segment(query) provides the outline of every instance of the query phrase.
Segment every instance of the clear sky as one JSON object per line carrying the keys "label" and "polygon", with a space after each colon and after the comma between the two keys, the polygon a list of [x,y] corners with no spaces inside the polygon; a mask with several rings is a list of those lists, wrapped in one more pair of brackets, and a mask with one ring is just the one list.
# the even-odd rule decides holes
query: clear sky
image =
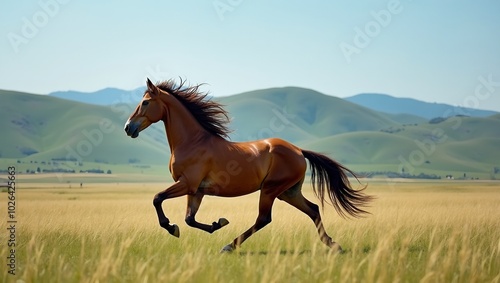
{"label": "clear sky", "polygon": [[156,81],[180,76],[192,83],[208,83],[203,89],[218,97],[263,88],[287,86],[307,87],[334,96],[345,97],[364,92],[386,93],[398,97],[408,97],[431,102],[439,102],[500,111],[500,1],[418,1],[402,0],[366,1],[229,0],[181,1],[93,1],[59,0],[19,1],[10,0],[0,3],[0,89],[18,90],[42,94],[60,90],[93,91],[107,87],[131,89],[144,85],[145,78],[149,77]]}

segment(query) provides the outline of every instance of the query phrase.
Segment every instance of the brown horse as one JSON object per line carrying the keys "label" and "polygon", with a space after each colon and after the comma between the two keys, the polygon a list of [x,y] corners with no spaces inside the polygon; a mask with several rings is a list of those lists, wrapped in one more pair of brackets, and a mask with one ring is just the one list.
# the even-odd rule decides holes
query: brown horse
{"label": "brown horse", "polygon": [[218,102],[206,99],[206,95],[199,92],[199,85],[187,87],[182,80],[178,86],[173,80],[154,85],[148,78],[147,88],[141,101],[126,123],[124,128],[128,136],[135,138],[150,125],[161,120],[164,122],[171,153],[169,168],[175,184],[155,195],[153,202],[161,226],[174,236],[179,237],[179,227],[169,221],[162,210],[162,202],[167,199],[187,195],[187,210],[185,220],[188,225],[211,233],[230,223],[224,217],[211,224],[203,224],[196,221],[195,217],[204,195],[227,197],[241,196],[260,190],[259,209],[258,216],[254,225],[221,250],[231,252],[253,234],[271,222],[271,209],[276,198],[286,202],[308,215],[314,222],[322,242],[332,248],[341,250],[340,246],[327,235],[320,216],[319,207],[308,200],[302,194],[301,189],[307,167],[305,159],[309,159],[313,189],[323,205],[327,194],[331,203],[341,216],[349,215],[357,217],[367,212],[359,207],[365,206],[372,198],[361,191],[351,188],[346,172],[355,176],[353,172],[325,155],[301,149],[296,146],[278,138],[272,138],[248,142],[231,142],[227,140],[229,131],[227,127],[228,118],[227,113]]}

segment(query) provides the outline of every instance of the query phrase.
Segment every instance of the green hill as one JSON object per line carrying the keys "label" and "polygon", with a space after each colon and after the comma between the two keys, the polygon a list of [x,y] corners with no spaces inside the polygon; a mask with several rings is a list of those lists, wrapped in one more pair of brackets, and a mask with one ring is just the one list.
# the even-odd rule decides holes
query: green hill
{"label": "green hill", "polygon": [[0,154],[2,158],[21,158],[28,157],[33,160],[70,159],[108,163],[126,163],[132,160],[146,161],[150,163],[161,163],[168,159],[166,140],[164,135],[159,140],[160,132],[164,129],[156,127],[146,132],[141,140],[133,140],[124,135],[123,130],[124,122],[131,111],[130,107],[125,105],[118,105],[110,107],[91,105],[46,96],[7,91],[0,91],[0,103],[2,107],[0,114],[0,127],[3,133],[0,146]]}
{"label": "green hill", "polygon": [[335,97],[325,95],[312,90],[292,87],[274,88],[243,93],[221,99],[222,103],[226,105],[233,119],[232,124],[234,129],[241,131],[233,133],[235,140],[247,140],[247,137],[268,137],[267,133],[295,142],[320,138],[347,132],[379,130],[385,128],[398,126],[400,123],[393,119],[401,116],[391,115],[374,111]]}
{"label": "green hill", "polygon": [[[500,114],[487,117],[451,117],[430,122],[409,114],[389,114],[375,111],[341,99],[325,95],[309,89],[287,87],[254,91],[217,99],[228,109],[231,118],[232,140],[243,141],[271,137],[281,137],[304,148],[327,153],[334,158],[359,171],[387,173],[428,174],[466,176],[494,177],[500,166]],[[167,168],[169,153],[163,125],[159,123],[149,128],[137,139],[126,137],[122,126],[136,105],[120,104],[109,106],[91,105],[47,96],[0,90],[0,128],[3,134],[0,140],[0,160],[19,160],[23,162],[69,160],[74,163],[87,162],[98,164],[159,164]]]}

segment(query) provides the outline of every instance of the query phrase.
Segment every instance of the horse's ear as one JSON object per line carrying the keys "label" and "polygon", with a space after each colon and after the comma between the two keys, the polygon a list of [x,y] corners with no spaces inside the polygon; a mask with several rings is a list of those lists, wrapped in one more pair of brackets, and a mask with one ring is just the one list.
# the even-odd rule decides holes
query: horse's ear
{"label": "horse's ear", "polygon": [[152,97],[154,97],[158,95],[158,88],[153,84],[149,78],[147,78],[147,87],[149,92]]}

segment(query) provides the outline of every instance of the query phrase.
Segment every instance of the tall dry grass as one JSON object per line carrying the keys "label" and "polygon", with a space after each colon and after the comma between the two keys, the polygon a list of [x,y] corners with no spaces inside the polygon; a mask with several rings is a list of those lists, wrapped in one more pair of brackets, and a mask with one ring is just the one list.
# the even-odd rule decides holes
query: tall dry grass
{"label": "tall dry grass", "polygon": [[[238,250],[231,254],[218,254],[221,248],[254,223],[257,212],[258,195],[229,199],[206,197],[196,219],[209,223],[221,217],[227,217],[231,224],[211,235],[184,225],[185,198],[165,201],[164,208],[169,218],[181,226],[181,239],[174,238],[158,226],[151,200],[154,193],[165,186],[157,184],[135,185],[97,185],[80,189],[25,188],[18,190],[17,275],[12,276],[3,271],[0,277],[3,282],[103,282],[500,282],[500,187],[498,183],[477,183],[471,182],[399,183],[391,187],[375,182],[369,185],[368,192],[379,197],[370,210],[374,214],[364,220],[340,220],[332,207],[326,207],[323,216],[327,232],[346,249],[344,254],[333,253],[320,242],[312,222],[305,215],[284,203],[277,201],[273,211],[273,222],[251,238]],[[0,249],[2,259],[7,252],[7,244],[1,244]],[[304,188],[308,197],[316,202],[309,188]]]}

